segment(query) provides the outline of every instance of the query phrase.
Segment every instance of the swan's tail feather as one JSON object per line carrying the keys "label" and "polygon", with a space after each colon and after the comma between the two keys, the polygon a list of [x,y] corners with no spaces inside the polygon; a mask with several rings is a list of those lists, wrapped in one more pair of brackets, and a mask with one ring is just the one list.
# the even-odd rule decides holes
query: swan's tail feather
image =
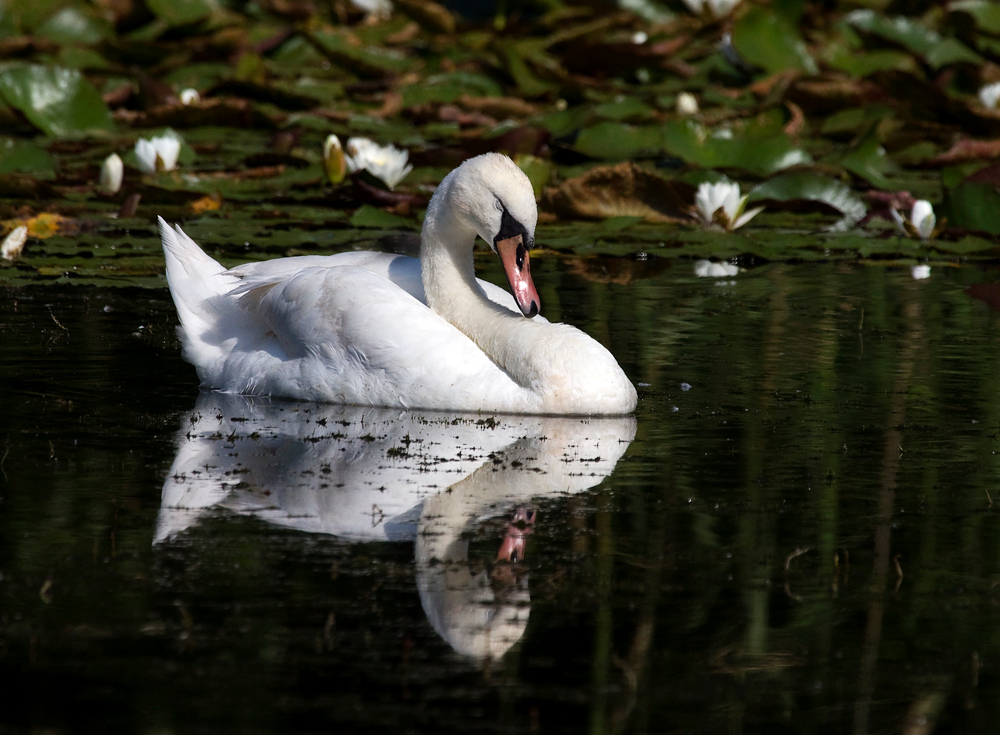
{"label": "swan's tail feather", "polygon": [[198,369],[202,379],[206,379],[204,372],[227,352],[215,337],[218,323],[233,311],[233,299],[225,297],[239,279],[228,274],[223,266],[204,252],[179,226],[173,228],[160,216],[158,221],[165,258],[167,280],[181,323],[179,331],[185,350],[185,355]]}

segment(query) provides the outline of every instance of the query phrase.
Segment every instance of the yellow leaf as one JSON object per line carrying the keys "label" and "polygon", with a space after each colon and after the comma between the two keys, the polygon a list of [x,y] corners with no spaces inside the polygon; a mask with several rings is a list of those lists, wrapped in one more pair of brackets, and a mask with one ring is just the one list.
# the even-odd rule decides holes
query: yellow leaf
{"label": "yellow leaf", "polygon": [[192,202],[188,205],[189,211],[194,214],[198,214],[210,211],[218,210],[222,205],[222,197],[217,193],[212,193]]}

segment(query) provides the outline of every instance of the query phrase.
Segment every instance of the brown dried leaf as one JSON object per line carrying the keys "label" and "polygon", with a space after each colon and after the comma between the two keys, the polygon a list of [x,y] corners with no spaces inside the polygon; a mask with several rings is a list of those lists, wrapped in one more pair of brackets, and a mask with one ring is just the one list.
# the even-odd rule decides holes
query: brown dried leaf
{"label": "brown dried leaf", "polygon": [[693,187],[672,181],[629,162],[616,165],[597,167],[580,176],[565,182],[557,188],[546,189],[542,198],[542,206],[567,219],[587,218],[598,219],[621,216],[641,216],[652,222],[678,222],[690,220],[689,210],[693,201]]}
{"label": "brown dried leaf", "polygon": [[926,161],[930,165],[946,165],[976,160],[996,158],[1000,157],[1000,139],[988,140],[980,140],[960,139],[949,150]]}

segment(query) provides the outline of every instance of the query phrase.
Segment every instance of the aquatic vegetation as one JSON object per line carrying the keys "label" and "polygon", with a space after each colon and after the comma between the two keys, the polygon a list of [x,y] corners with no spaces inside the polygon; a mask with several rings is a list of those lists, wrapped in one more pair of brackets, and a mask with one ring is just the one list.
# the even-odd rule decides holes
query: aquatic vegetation
{"label": "aquatic vegetation", "polygon": [[738,183],[723,181],[715,183],[706,182],[699,185],[695,198],[695,208],[694,213],[702,223],[710,227],[716,227],[729,231],[735,230],[746,224],[765,208],[759,207],[745,211],[749,195],[740,196],[740,188]]}
{"label": "aquatic vegetation", "polygon": [[365,170],[385,183],[391,191],[412,171],[413,166],[408,164],[408,151],[398,149],[392,144],[382,146],[369,139],[361,137],[355,137],[348,140],[344,154],[347,168],[352,173]]}
{"label": "aquatic vegetation", "polygon": [[28,228],[22,225],[15,228],[5,237],[0,247],[0,256],[8,260],[13,260],[19,256],[22,252],[28,236]]}
{"label": "aquatic vegetation", "polygon": [[935,236],[937,220],[931,204],[925,200],[917,200],[911,208],[908,218],[903,216],[895,208],[890,211],[901,232],[911,237],[923,240],[929,240]]}
{"label": "aquatic vegetation", "polygon": [[149,139],[141,138],[135,144],[135,154],[140,170],[148,174],[164,171],[173,171],[177,165],[177,160],[180,150],[180,141],[176,135],[169,133]]}
{"label": "aquatic vegetation", "polygon": [[104,161],[101,168],[98,187],[104,194],[116,194],[121,188],[123,179],[124,169],[123,161],[117,153],[111,153]]}
{"label": "aquatic vegetation", "polygon": [[724,17],[732,12],[740,0],[684,0],[685,5],[696,15],[708,15],[716,19]]}

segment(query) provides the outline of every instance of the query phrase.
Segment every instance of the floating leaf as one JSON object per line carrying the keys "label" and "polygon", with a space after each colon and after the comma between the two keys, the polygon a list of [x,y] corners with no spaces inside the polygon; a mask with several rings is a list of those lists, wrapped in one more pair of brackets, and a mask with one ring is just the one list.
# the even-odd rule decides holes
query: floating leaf
{"label": "floating leaf", "polygon": [[760,175],[767,175],[792,166],[812,163],[812,158],[803,150],[797,147],[789,136],[777,129],[769,128],[766,124],[749,126],[745,131],[718,130],[710,133],[699,123],[693,120],[676,120],[666,124],[663,129],[665,150],[691,163],[711,168],[730,168],[741,169]]}
{"label": "floating leaf", "polygon": [[91,45],[100,42],[111,35],[112,30],[109,24],[94,17],[77,7],[67,7],[56,13],[34,30],[35,35],[63,44],[75,43]]}
{"label": "floating leaf", "polygon": [[954,38],[944,38],[937,32],[926,27],[916,20],[902,16],[888,17],[870,9],[853,10],[844,19],[854,27],[898,44],[923,57],[934,68],[961,61],[976,64],[983,62],[983,58]]}
{"label": "floating leaf", "polygon": [[773,200],[781,202],[790,202],[801,200],[821,203],[841,213],[843,217],[831,229],[837,230],[846,229],[861,220],[866,215],[866,206],[860,197],[841,181],[810,172],[794,172],[778,176],[755,187],[749,194],[749,201]]}
{"label": "floating leaf", "polygon": [[737,21],[733,30],[732,43],[744,60],[771,73],[794,69],[810,74],[818,74],[818,69],[795,26],[773,10],[754,6]]}
{"label": "floating leaf", "polygon": [[394,229],[412,229],[414,225],[412,221],[368,205],[363,205],[349,219],[351,226],[359,228]]}
{"label": "floating leaf", "polygon": [[606,121],[582,130],[576,141],[575,149],[593,158],[609,160],[625,160],[654,155],[663,148],[662,128],[653,126],[633,126],[622,123]]}
{"label": "floating leaf", "polygon": [[983,31],[993,34],[1000,34],[1000,5],[993,0],[954,0],[947,5],[950,12],[964,12],[972,16],[978,28]]}
{"label": "floating leaf", "polygon": [[1000,194],[994,184],[989,182],[971,182],[961,184],[946,192],[944,206],[940,209],[943,216],[947,217],[949,225],[989,233],[993,235],[1000,235]]}
{"label": "floating leaf", "polygon": [[208,0],[146,0],[147,7],[159,18],[171,26],[179,26],[192,24],[209,16],[214,8],[212,3]]}
{"label": "floating leaf", "polygon": [[883,189],[889,189],[893,187],[884,174],[892,168],[892,163],[888,158],[885,150],[875,133],[870,133],[853,148],[837,160],[844,168],[877,187]]}
{"label": "floating leaf", "polygon": [[6,103],[20,111],[33,124],[45,133],[57,137],[78,137],[91,134],[112,132],[113,128],[108,108],[92,85],[76,70],[35,65],[18,65],[4,67],[0,72],[0,95]]}
{"label": "floating leaf", "polygon": [[25,226],[29,236],[39,239],[46,239],[58,235],[70,235],[78,233],[80,228],[79,221],[54,213],[44,212],[33,217],[19,218],[0,222],[5,232],[9,232],[17,227]]}
{"label": "floating leaf", "polygon": [[6,138],[0,140],[0,173],[23,172],[29,172],[37,175],[51,174],[54,170],[54,161],[52,156],[45,150],[30,143],[14,139]]}
{"label": "floating leaf", "polygon": [[641,217],[653,222],[674,222],[690,220],[689,210],[694,204],[694,190],[691,186],[670,180],[630,163],[623,163],[616,166],[603,166],[595,168],[580,176],[566,181],[557,189],[548,189],[543,198],[544,208],[566,218],[584,218],[601,219],[625,217]]}

